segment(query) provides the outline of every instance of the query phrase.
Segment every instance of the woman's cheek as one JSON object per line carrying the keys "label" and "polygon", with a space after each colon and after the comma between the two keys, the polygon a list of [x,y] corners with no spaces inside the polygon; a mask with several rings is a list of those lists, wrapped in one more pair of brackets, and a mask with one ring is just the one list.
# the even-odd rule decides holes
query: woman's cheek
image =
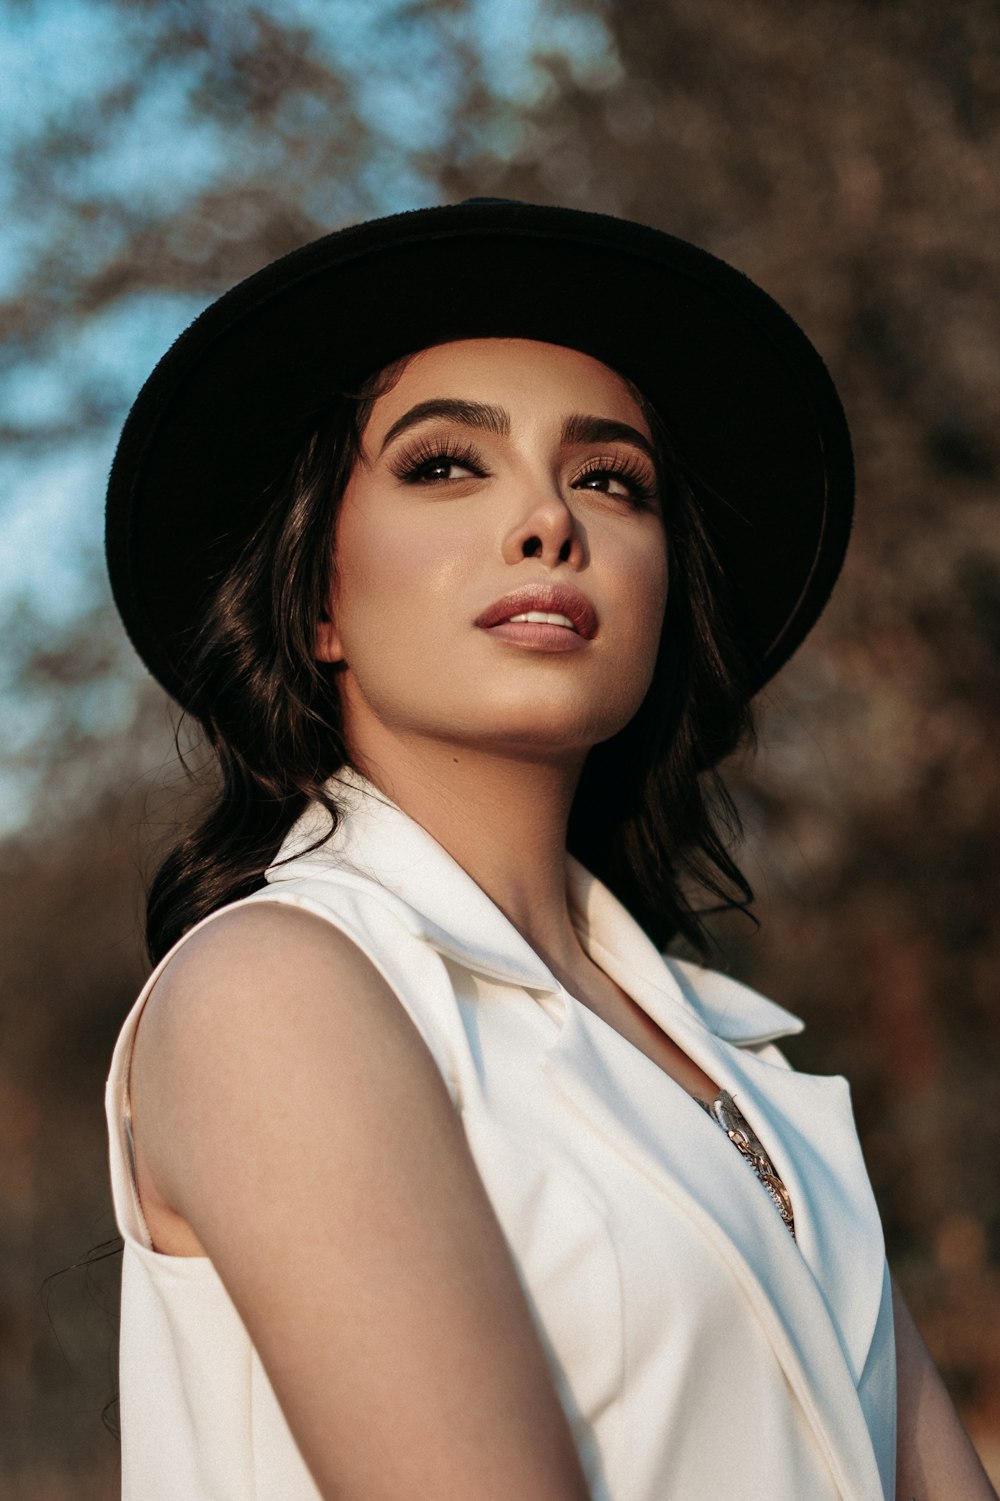
{"label": "woman's cheek", "polygon": [[451,583],[456,571],[447,538],[435,536],[435,528],[407,524],[407,519],[387,523],[383,515],[366,517],[360,507],[342,534],[339,556],[338,588],[339,614],[349,664],[353,645],[355,657],[387,654],[382,666],[391,672],[434,645],[439,650],[448,644],[440,640],[448,624],[448,605],[455,595]]}

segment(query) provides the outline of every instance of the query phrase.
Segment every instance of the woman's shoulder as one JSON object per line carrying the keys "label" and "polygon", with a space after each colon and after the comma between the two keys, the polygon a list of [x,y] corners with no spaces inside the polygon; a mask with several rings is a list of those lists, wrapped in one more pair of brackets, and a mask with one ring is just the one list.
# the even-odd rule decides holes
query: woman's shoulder
{"label": "woman's shoulder", "polygon": [[318,969],[325,980],[341,978],[353,984],[371,985],[378,977],[374,964],[343,926],[330,921],[310,904],[286,899],[240,900],[217,910],[187,931],[161,961],[151,977],[150,995],[172,999],[211,992],[267,990],[280,977],[282,991],[295,984],[306,985]]}
{"label": "woman's shoulder", "polygon": [[[346,932],[288,901],[245,901],[219,911],[176,945],[155,975],[136,1025],[130,1067],[133,1110],[143,1115],[145,1138],[159,1143],[160,1157],[172,1161],[166,1142],[220,1116],[245,1117],[248,1097],[274,1105],[275,1080],[323,1078],[341,1095],[349,1095],[348,1084],[363,1075],[385,1093],[422,1078],[424,1089],[444,1093],[434,1054],[378,968]],[[308,1094],[303,1083],[294,1108],[308,1108]],[[171,1174],[159,1165],[168,1200]]]}
{"label": "woman's shoulder", "polygon": [[290,886],[269,887],[211,913],[182,936],[153,971],[142,994],[135,1023],[138,1054],[189,1059],[228,1037],[256,1035],[265,1052],[281,1030],[294,1025],[307,1036],[322,1011],[325,1025],[333,1020],[345,1045],[377,1046],[387,1029],[402,1030],[418,1048],[420,1037],[449,1084],[452,1073],[447,1035],[447,996],[420,971],[425,959],[419,948],[413,952],[395,915],[349,892],[338,902],[332,889],[321,899]]}
{"label": "woman's shoulder", "polygon": [[318,1013],[337,1014],[340,1033],[375,1034],[400,1012],[397,1002],[373,962],[346,932],[299,905],[287,901],[235,902],[192,930],[170,951],[151,979],[136,1040],[136,1066],[150,1058],[167,1059],[187,1070],[197,1065],[197,1059],[238,1037],[245,1049],[254,1038],[264,1053],[275,1045],[279,1034],[291,1028],[307,1038],[314,1030]]}

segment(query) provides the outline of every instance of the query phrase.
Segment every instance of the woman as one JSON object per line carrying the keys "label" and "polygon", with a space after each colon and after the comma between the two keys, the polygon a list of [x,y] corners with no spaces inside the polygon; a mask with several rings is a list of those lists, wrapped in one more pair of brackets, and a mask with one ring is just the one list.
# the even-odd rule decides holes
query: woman
{"label": "woman", "polygon": [[794,1074],[775,1045],[797,1020],[736,982],[658,952],[676,932],[698,938],[696,883],[719,897],[748,895],[713,826],[702,782],[745,731],[748,699],[807,634],[837,577],[851,516],[851,454],[839,404],[815,350],[767,296],[707,254],[650,230],[589,214],[474,200],[345,230],[272,265],[208,309],[154,371],[127,422],[109,488],[108,554],[115,596],[140,655],[206,730],[223,770],[220,796],[153,883],[148,933],[157,968],[123,1029],[107,1090],[116,1207],[126,1244],[122,1325],[123,1486],[129,1498],[436,1498],[644,1501],[715,1493],[772,1498],[991,1497],[988,1484],[889,1276],[844,1082]]}

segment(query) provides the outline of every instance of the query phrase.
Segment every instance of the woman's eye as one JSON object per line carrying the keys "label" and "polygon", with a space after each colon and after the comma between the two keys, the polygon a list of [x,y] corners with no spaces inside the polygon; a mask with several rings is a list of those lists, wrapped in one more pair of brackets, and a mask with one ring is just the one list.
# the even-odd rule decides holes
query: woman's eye
{"label": "woman's eye", "polygon": [[655,497],[656,491],[653,479],[643,471],[628,464],[610,464],[602,462],[585,469],[573,482],[573,487],[591,489],[641,505]]}
{"label": "woman's eye", "polygon": [[628,497],[632,495],[632,486],[614,471],[604,470],[596,470],[584,475],[577,483],[579,487],[599,490]]}
{"label": "woman's eye", "polygon": [[474,454],[463,451],[449,452],[445,450],[433,450],[421,449],[404,455],[390,465],[398,478],[404,483],[418,485],[430,485],[453,482],[474,477],[482,477],[485,471]]}
{"label": "woman's eye", "polygon": [[450,458],[444,457],[424,462],[411,471],[411,476],[415,479],[423,482],[452,479],[469,476],[474,472],[469,465]]}

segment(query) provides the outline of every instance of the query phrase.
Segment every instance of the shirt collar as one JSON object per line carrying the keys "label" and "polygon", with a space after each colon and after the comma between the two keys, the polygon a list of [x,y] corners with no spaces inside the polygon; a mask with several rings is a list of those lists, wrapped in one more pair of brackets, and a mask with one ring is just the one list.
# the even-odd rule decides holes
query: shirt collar
{"label": "shirt collar", "polygon": [[[292,828],[265,875],[269,884],[306,879],[363,884],[396,910],[410,930],[422,935],[435,949],[477,973],[542,993],[560,991],[563,987],[520,932],[475,881],[429,833],[362,774],[346,765],[327,784],[342,816],[331,834],[329,816],[319,803],[310,805]],[[583,947],[593,960],[636,994],[655,990],[665,1005],[679,1007],[725,1040],[740,1043],[760,1042],[800,1030],[801,1022],[779,1006],[719,975],[704,993],[692,976],[707,973],[665,958],[613,893],[571,856],[567,856],[567,888],[570,916]]]}

